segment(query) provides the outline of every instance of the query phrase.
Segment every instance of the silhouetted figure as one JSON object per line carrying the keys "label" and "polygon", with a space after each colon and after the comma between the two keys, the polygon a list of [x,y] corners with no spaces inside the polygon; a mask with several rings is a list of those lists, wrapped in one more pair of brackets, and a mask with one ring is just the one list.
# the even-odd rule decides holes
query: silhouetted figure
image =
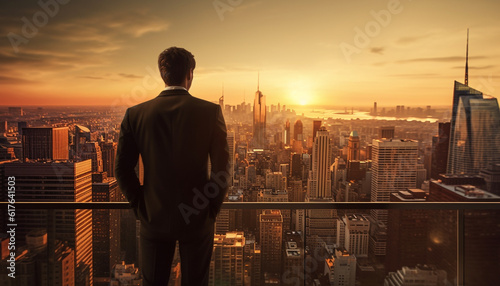
{"label": "silhouetted figure", "polygon": [[[120,187],[141,223],[141,265],[144,285],[167,285],[176,243],[178,240],[181,260],[182,285],[208,285],[210,263],[213,246],[213,237],[214,223],[227,191],[229,150],[226,138],[227,133],[222,111],[219,105],[191,96],[188,91],[192,83],[195,60],[190,51],[172,46],[161,53],[158,61],[160,73],[167,87],[156,98],[132,107],[127,110],[122,122],[116,159],[116,177]],[[144,167],[144,184],[142,187],[134,170],[140,153]],[[208,163],[209,157],[211,162],[211,172],[209,176]]]}

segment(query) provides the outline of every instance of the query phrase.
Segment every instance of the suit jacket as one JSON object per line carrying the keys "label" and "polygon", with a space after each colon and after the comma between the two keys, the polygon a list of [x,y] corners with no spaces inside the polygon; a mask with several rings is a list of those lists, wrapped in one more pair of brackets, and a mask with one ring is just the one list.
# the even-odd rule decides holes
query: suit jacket
{"label": "suit jacket", "polygon": [[[225,122],[219,105],[193,97],[185,90],[164,90],[158,97],[128,109],[122,122],[115,165],[116,178],[122,191],[134,210],[137,218],[141,221],[142,231],[152,234],[164,234],[195,233],[211,227],[220,209],[228,188],[229,155]],[[140,153],[144,168],[144,184],[141,186],[135,170]],[[211,176],[208,172],[208,158],[211,162]]]}

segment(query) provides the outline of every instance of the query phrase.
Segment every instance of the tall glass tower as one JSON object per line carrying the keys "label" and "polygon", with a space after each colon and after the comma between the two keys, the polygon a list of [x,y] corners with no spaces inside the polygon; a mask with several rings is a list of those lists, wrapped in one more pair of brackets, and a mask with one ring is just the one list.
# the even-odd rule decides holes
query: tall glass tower
{"label": "tall glass tower", "polygon": [[483,93],[468,86],[468,52],[469,34],[467,30],[467,44],[466,55],[465,78],[464,84],[455,81],[453,100],[453,104],[450,133],[450,141],[447,166],[447,173],[452,174],[478,174],[481,169],[486,169],[490,163],[500,163],[500,112],[498,102],[496,98],[484,98]]}
{"label": "tall glass tower", "polygon": [[484,98],[482,92],[476,90],[464,84],[458,83],[460,82],[455,81],[454,88],[453,99],[452,114],[450,130],[450,141],[448,157],[447,169],[447,173],[454,173],[452,166],[452,158],[456,158],[455,152],[455,147],[457,144],[455,141],[456,139],[454,135],[455,133],[455,128],[457,120],[458,107],[460,102],[460,98],[470,97],[471,98],[480,99]]}
{"label": "tall glass tower", "polygon": [[486,169],[490,163],[500,163],[500,112],[498,102],[496,98],[483,98],[483,96],[471,95],[459,97],[455,116],[451,122],[451,133],[447,172],[453,174],[478,174],[481,169]]}
{"label": "tall glass tower", "polygon": [[255,94],[253,118],[253,142],[255,148],[264,148],[266,144],[266,110],[265,97],[260,90],[257,90]]}

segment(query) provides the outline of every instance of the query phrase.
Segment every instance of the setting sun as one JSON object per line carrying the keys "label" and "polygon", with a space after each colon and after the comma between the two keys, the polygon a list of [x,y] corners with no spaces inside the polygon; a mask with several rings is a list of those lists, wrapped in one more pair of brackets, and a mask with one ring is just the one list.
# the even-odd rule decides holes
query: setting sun
{"label": "setting sun", "polygon": [[314,90],[313,85],[308,79],[304,78],[300,78],[290,82],[288,85],[288,94],[290,103],[303,106],[313,103],[314,94]]}

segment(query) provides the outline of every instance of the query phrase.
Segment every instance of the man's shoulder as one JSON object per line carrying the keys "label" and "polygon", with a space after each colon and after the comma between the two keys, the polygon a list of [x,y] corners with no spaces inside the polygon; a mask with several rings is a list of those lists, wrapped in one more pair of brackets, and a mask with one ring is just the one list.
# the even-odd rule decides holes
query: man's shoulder
{"label": "man's shoulder", "polygon": [[[194,96],[189,93],[183,96],[183,104],[194,106],[204,109],[209,110],[217,110],[219,104],[202,99]],[[147,111],[153,107],[157,107],[160,103],[162,99],[161,92],[160,95],[144,102],[140,103],[128,108],[129,113],[138,113]]]}

